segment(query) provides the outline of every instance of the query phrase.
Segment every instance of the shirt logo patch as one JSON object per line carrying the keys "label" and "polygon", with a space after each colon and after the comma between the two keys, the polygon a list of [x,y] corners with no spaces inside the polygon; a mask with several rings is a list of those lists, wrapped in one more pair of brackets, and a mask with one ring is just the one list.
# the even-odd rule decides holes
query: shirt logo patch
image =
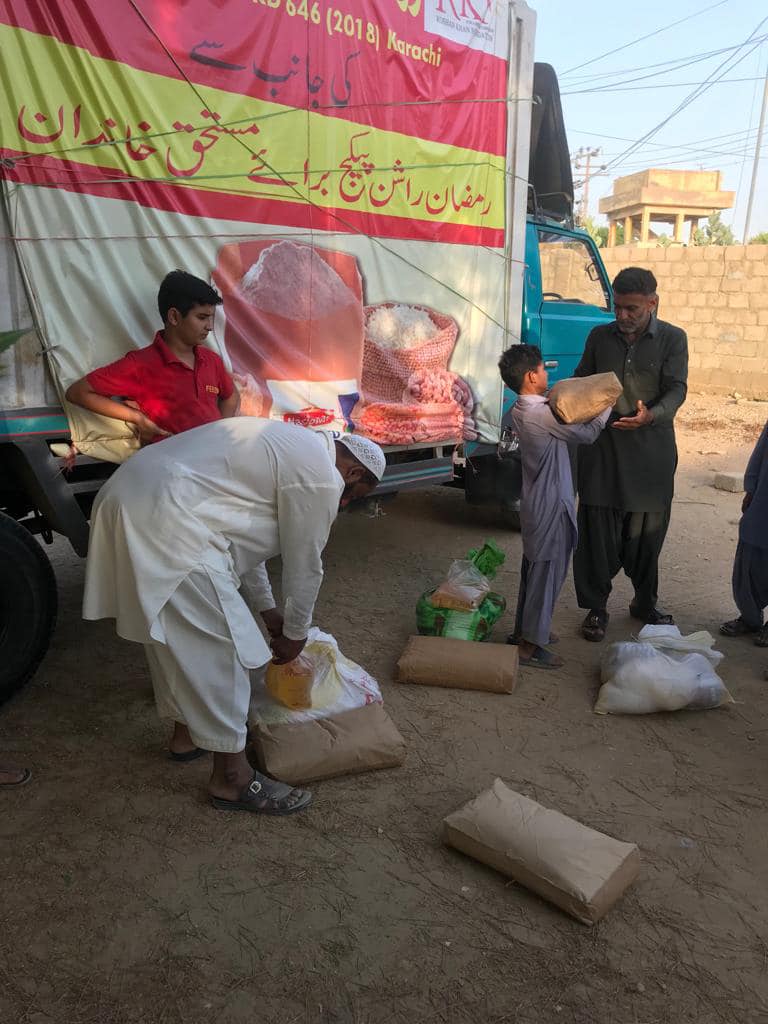
{"label": "shirt logo patch", "polygon": [[205,387],[206,392],[212,393],[218,395],[220,392],[220,388],[214,385],[207,384]]}

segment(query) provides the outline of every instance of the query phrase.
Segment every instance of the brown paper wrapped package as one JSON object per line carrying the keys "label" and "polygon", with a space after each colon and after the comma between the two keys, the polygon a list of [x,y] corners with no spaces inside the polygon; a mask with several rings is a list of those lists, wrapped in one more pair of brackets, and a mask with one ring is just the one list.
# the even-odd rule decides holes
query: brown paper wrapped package
{"label": "brown paper wrapped package", "polygon": [[398,664],[397,682],[504,693],[511,693],[515,687],[518,670],[518,647],[505,644],[478,643],[470,641],[450,638],[425,636],[411,636]]}
{"label": "brown paper wrapped package", "polygon": [[614,405],[623,391],[623,387],[615,373],[609,372],[578,378],[574,378],[558,381],[549,392],[549,404],[561,421],[568,424],[588,422],[596,417],[607,408]]}
{"label": "brown paper wrapped package", "polygon": [[447,844],[503,873],[561,908],[583,923],[592,924],[601,919],[638,875],[640,860],[637,846],[611,838],[543,806],[508,788],[499,778],[492,786],[443,821],[443,839]]}
{"label": "brown paper wrapped package", "polygon": [[280,780],[293,785],[326,779],[331,777],[399,766],[405,759],[405,741],[382,705],[377,703],[324,719],[294,724],[258,725],[253,733],[253,746],[261,768]]}

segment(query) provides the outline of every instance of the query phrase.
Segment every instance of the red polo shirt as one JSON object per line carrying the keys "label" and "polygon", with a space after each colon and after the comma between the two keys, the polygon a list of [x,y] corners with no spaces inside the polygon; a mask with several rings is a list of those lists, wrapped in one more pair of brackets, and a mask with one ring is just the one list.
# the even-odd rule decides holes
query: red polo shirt
{"label": "red polo shirt", "polygon": [[167,346],[160,330],[150,346],[131,352],[114,362],[89,373],[86,378],[93,390],[104,396],[135,401],[142,412],[161,428],[175,434],[221,418],[217,400],[229,398],[233,392],[233,382],[219,355],[203,346],[196,346],[194,368],[185,365]]}

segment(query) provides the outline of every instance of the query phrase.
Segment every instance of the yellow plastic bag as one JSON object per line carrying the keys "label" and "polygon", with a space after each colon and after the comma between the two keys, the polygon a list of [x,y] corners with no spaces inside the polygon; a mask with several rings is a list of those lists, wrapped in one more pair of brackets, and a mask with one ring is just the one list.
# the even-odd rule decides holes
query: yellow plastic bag
{"label": "yellow plastic bag", "polygon": [[[251,717],[267,724],[308,721],[329,717],[373,703],[382,703],[382,697],[377,683],[363,668],[344,656],[333,637],[312,626],[308,635],[308,641],[299,659],[309,663],[312,669],[310,689],[307,695],[307,677],[304,670],[291,678],[282,671],[289,667],[271,664],[255,671],[263,677],[261,685],[255,680],[251,703]],[[276,690],[280,678],[280,691]]]}

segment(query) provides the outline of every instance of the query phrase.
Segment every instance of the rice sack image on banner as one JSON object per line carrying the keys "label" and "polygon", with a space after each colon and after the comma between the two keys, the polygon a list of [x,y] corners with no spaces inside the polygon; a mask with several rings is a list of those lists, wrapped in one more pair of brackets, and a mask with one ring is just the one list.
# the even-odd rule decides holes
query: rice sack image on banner
{"label": "rice sack image on banner", "polygon": [[244,398],[243,413],[277,418],[310,426],[326,426],[355,431],[385,444],[471,439],[477,436],[473,419],[475,400],[467,381],[449,369],[460,328],[453,318],[428,308],[391,302],[367,307],[363,306],[363,283],[355,256],[283,238],[223,246],[211,279],[224,298],[224,344]]}

